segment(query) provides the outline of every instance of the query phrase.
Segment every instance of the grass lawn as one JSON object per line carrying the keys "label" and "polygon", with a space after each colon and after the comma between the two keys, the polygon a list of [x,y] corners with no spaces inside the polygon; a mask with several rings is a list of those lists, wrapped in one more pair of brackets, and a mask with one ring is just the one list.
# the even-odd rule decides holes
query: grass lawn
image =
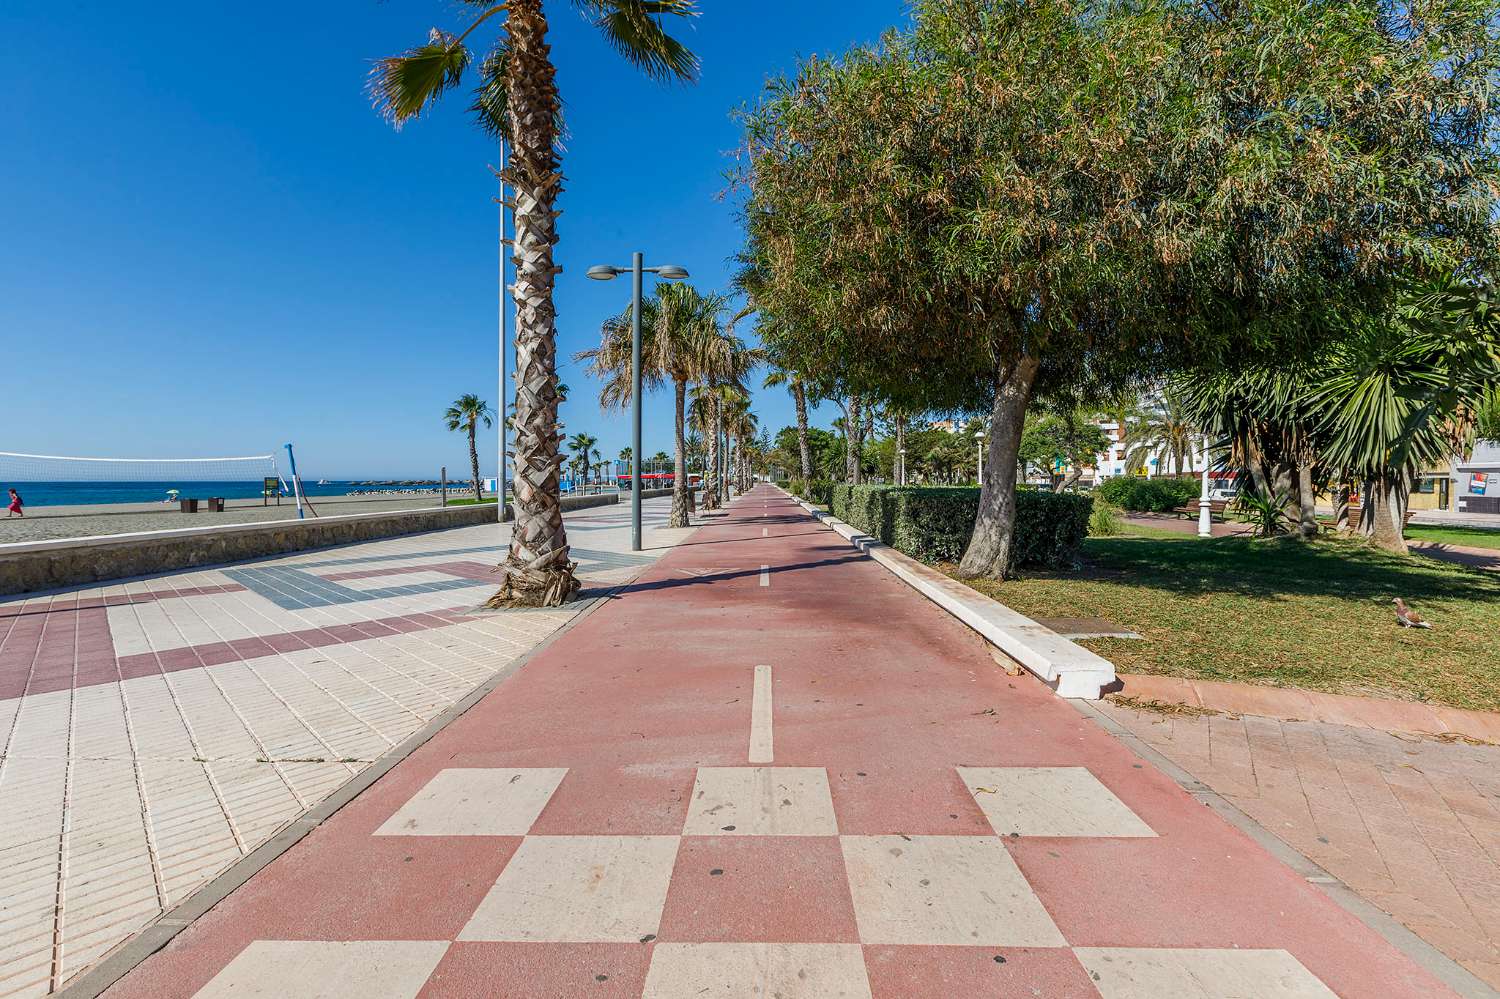
{"label": "grass lawn", "polygon": [[[1103,617],[1142,635],[1145,640],[1097,639],[1085,644],[1112,661],[1120,672],[1256,683],[1429,701],[1467,708],[1500,711],[1500,574],[1447,565],[1418,556],[1396,557],[1345,539],[1325,539],[1309,544],[1289,539],[1222,538],[1210,541],[1154,530],[1149,537],[1133,528],[1129,536],[1090,539],[1085,543],[1083,572],[1034,574],[1002,583],[982,582],[970,584],[1020,612],[1036,617]],[[1435,626],[1431,631],[1399,628],[1390,601],[1399,595]]]}
{"label": "grass lawn", "polygon": [[1489,530],[1477,528],[1413,525],[1408,525],[1405,536],[1410,540],[1423,541],[1435,543],[1494,550],[1500,550],[1500,530]]}
{"label": "grass lawn", "polygon": [[494,504],[497,500],[493,497],[486,497],[476,501],[473,497],[467,498],[450,498],[446,501],[448,506],[458,506],[484,504]]}

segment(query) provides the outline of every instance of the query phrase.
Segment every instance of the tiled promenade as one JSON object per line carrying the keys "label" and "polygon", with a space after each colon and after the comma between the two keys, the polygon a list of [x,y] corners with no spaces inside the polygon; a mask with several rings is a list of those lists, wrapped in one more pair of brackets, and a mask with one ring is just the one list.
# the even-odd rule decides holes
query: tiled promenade
{"label": "tiled promenade", "polygon": [[[0,997],[41,995],[58,987],[134,931],[238,859],[574,616],[586,603],[556,610],[470,615],[495,586],[491,573],[506,535],[486,525],[0,602]],[[682,533],[663,531],[669,499],[646,502],[647,553],[628,552],[628,505],[596,508],[568,515],[574,554],[587,588],[608,588],[634,577]]]}

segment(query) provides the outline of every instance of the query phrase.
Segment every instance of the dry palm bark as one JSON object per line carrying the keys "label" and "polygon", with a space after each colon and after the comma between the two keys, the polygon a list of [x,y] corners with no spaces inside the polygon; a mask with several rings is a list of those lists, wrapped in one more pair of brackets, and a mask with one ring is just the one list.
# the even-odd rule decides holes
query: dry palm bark
{"label": "dry palm bark", "polygon": [[517,332],[515,523],[507,559],[497,568],[502,582],[488,607],[555,606],[567,601],[579,588],[562,518],[559,476],[562,462],[557,416],[554,286],[555,201],[562,181],[556,149],[558,93],[546,35],[547,24],[540,0],[510,0],[508,26],[511,45],[508,85],[513,155],[504,177],[515,189],[515,295],[518,309]]}

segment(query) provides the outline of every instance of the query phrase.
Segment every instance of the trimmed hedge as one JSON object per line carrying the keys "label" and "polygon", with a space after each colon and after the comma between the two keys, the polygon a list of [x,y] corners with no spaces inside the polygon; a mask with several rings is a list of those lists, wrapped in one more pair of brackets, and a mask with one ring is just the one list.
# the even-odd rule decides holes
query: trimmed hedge
{"label": "trimmed hedge", "polygon": [[834,484],[831,480],[823,479],[806,480],[799,478],[794,478],[788,481],[787,488],[792,494],[815,505],[829,506],[832,501],[832,491]]}
{"label": "trimmed hedge", "polygon": [[1126,510],[1138,512],[1168,512],[1199,499],[1201,486],[1197,480],[1185,478],[1159,478],[1147,479],[1134,476],[1116,476],[1106,480],[1094,490],[1103,500]]}
{"label": "trimmed hedge", "polygon": [[[912,557],[925,562],[959,561],[969,542],[977,515],[980,491],[976,488],[901,487],[884,485],[839,485],[833,487],[830,511],[840,520]],[[1071,568],[1077,561],[1079,548],[1087,535],[1093,500],[1086,496],[1020,490],[1016,496],[1017,509],[1011,568],[1025,565],[1049,568]]]}

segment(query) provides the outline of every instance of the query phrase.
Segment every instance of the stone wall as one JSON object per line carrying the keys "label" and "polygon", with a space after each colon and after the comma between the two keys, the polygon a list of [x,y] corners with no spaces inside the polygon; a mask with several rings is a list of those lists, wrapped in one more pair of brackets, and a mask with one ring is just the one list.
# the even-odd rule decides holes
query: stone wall
{"label": "stone wall", "polygon": [[[409,511],[389,512],[119,535],[103,538],[69,539],[0,546],[0,595],[33,592],[237,561],[417,533],[496,522],[492,504]],[[564,511],[619,503],[618,495],[564,497]]]}

